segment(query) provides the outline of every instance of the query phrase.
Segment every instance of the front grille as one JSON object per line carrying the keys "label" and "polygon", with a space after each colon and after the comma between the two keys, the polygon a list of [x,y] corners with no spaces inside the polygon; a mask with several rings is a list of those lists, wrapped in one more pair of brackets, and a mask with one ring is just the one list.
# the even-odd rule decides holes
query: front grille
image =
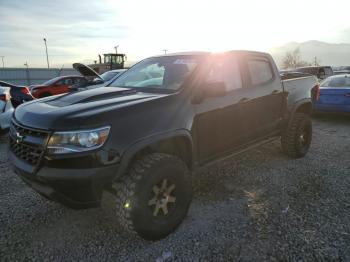
{"label": "front grille", "polygon": [[20,159],[33,166],[37,166],[38,165],[43,154],[44,153],[47,140],[49,133],[44,131],[28,128],[22,126],[14,122],[12,122],[10,130],[10,151]]}

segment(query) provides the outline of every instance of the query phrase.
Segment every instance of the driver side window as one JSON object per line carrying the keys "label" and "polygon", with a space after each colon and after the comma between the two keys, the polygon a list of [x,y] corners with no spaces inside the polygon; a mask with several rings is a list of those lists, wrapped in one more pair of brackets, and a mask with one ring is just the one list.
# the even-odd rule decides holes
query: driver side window
{"label": "driver side window", "polygon": [[236,59],[229,56],[223,57],[218,57],[214,59],[214,62],[206,78],[206,82],[210,83],[214,83],[223,82],[225,86],[226,92],[229,92],[238,89],[242,88],[242,82],[240,73],[239,66]]}

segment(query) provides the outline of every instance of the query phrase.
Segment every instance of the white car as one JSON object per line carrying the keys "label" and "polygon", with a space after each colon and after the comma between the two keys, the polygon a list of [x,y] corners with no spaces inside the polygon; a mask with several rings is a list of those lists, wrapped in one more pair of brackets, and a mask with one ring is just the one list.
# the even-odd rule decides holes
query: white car
{"label": "white car", "polygon": [[14,109],[10,100],[10,88],[8,87],[4,87],[0,86],[0,132],[3,131],[7,130],[9,128],[13,112],[14,112]]}

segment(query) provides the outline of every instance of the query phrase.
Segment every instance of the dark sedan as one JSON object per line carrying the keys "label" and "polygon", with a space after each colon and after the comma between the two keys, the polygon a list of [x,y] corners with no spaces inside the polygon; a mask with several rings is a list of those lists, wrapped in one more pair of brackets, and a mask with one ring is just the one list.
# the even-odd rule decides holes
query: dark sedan
{"label": "dark sedan", "polygon": [[34,99],[30,92],[29,88],[28,88],[24,86],[18,86],[4,81],[0,81],[0,86],[7,87],[11,88],[10,89],[9,93],[11,98],[11,102],[14,108],[25,102],[30,101]]}

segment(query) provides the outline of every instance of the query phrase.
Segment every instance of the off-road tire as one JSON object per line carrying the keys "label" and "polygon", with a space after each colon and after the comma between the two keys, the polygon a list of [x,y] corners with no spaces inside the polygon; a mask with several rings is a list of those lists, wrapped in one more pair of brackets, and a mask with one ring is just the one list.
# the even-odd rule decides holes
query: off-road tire
{"label": "off-road tire", "polygon": [[283,133],[281,139],[281,143],[284,153],[293,158],[300,158],[305,156],[309,149],[311,143],[312,137],[312,124],[310,116],[308,114],[300,113],[295,113],[286,129]]}
{"label": "off-road tire", "polygon": [[[192,190],[189,171],[185,163],[175,156],[161,153],[155,153],[146,155],[132,164],[122,182],[118,184],[117,203],[117,214],[121,225],[130,233],[137,234],[143,238],[149,240],[157,240],[165,237],[176,229],[186,216],[192,197]],[[175,186],[171,193],[176,197],[176,202],[172,203],[169,202],[170,207],[168,215],[154,215],[154,211],[149,204],[150,199],[152,199],[154,192],[153,187],[164,180],[168,180],[169,186],[172,182]]]}

